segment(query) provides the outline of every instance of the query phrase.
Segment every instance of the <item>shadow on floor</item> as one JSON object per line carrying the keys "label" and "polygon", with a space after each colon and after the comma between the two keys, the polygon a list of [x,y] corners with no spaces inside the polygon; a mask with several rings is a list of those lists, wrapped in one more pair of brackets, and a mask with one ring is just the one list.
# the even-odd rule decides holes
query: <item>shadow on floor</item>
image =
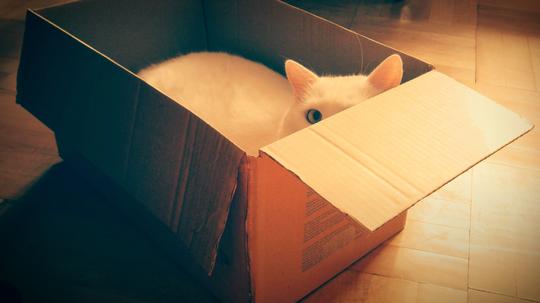
{"label": "shadow on floor", "polygon": [[0,211],[0,298],[8,298],[12,301],[33,302],[215,302],[214,297],[162,253],[137,229],[98,193],[79,178],[65,163],[61,162],[50,169],[19,200],[6,202]]}

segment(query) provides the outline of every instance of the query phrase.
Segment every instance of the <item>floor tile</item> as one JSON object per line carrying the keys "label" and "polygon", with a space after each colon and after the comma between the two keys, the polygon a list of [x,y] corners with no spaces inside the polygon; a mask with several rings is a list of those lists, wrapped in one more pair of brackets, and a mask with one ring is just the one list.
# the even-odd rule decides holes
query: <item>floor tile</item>
{"label": "floor tile", "polygon": [[490,249],[475,245],[471,243],[469,262],[469,287],[471,288],[512,296],[516,296],[516,281],[514,275],[514,253]]}
{"label": "floor tile", "polygon": [[0,57],[0,72],[3,73],[7,74],[14,73],[16,72],[18,67],[19,61],[16,59],[4,57]]}
{"label": "floor tile", "polygon": [[24,29],[24,23],[19,20],[10,20],[0,19],[0,57],[14,58],[18,58],[20,54],[20,49],[22,42],[22,36]]}
{"label": "floor tile", "polygon": [[[533,91],[537,89],[535,77],[529,44],[529,35],[532,28],[522,26],[524,23],[517,22],[513,19],[503,15],[496,9],[480,5],[478,9],[477,50],[477,62],[476,71],[477,81],[497,85]],[[540,30],[540,24],[532,25]],[[513,12],[506,12],[510,14]]]}
{"label": "floor tile", "polygon": [[417,303],[430,303],[434,302],[441,303],[467,303],[467,292],[463,290],[459,290],[451,288],[443,287],[437,285],[422,283],[420,283],[418,287]]}
{"label": "floor tile", "polygon": [[[540,253],[540,244],[535,233],[539,230],[533,228],[538,223],[534,222],[530,222],[527,224],[533,225],[523,231],[515,226],[510,225],[506,225],[501,222],[501,224],[497,226],[488,226],[480,224],[474,225],[470,232],[470,243],[473,245],[485,248],[515,253]],[[527,223],[521,223],[524,225]]]}
{"label": "floor tile", "polygon": [[47,169],[60,160],[57,151],[53,133],[34,117],[19,105],[15,103],[14,96],[0,93],[0,112],[3,116],[0,120],[0,161],[0,198],[15,198],[33,183],[35,179],[45,172]]}
{"label": "floor tile", "polygon": [[59,162],[60,160],[58,156],[45,155],[35,152],[20,151],[16,154],[0,149],[0,185],[0,198],[5,199],[16,199],[35,182],[35,180],[45,172],[53,165]]}
{"label": "floor tile", "polygon": [[539,48],[540,42],[540,38],[536,37],[533,38],[529,37],[529,47],[532,67],[535,79],[535,84],[538,92],[539,89],[540,91],[540,46]]}
{"label": "floor tile", "polygon": [[452,288],[463,289],[467,289],[467,259],[452,257],[414,249],[405,248],[389,245],[384,245],[353,265],[351,268],[362,272],[425,283],[429,283]]}
{"label": "floor tile", "polygon": [[534,273],[539,272],[538,267],[532,266],[540,261],[537,257],[540,251],[540,245],[537,240],[537,232],[540,228],[540,172],[533,169],[525,169],[502,165],[493,164],[484,162],[474,168],[474,173],[471,212],[471,227],[469,273],[469,286],[472,288],[512,296],[537,298],[538,294],[533,285],[538,285],[539,277]]}
{"label": "floor tile", "polygon": [[477,225],[481,225],[491,227],[506,225],[508,229],[518,233],[523,233],[527,234],[532,230],[540,230],[540,196],[540,172],[536,170],[516,168],[508,166],[492,164],[484,162],[474,168],[474,172],[471,213],[472,221],[472,230]]}
{"label": "floor tile", "polygon": [[489,302],[490,303],[527,303],[531,302],[512,297],[481,291],[470,289],[469,292],[469,303],[485,303]]}
{"label": "floor tile", "polygon": [[428,223],[469,230],[470,220],[470,205],[464,203],[428,197],[419,202],[408,211],[408,220],[418,221]]}
{"label": "floor tile", "polygon": [[462,202],[469,203],[471,199],[471,186],[472,170],[468,170],[451,181],[439,189],[429,196],[429,198],[441,199],[453,201],[458,201]]}
{"label": "floor tile", "polygon": [[[341,274],[323,286],[314,293],[307,297],[301,302],[371,302],[375,303],[394,302],[417,302],[418,284],[410,281],[369,274],[355,272],[353,271],[346,271]],[[425,295],[430,295],[427,291]]]}
{"label": "floor tile", "polygon": [[516,278],[517,296],[521,298],[540,301],[540,250],[536,250],[535,254],[516,254],[515,268],[516,272]]}
{"label": "floor tile", "polygon": [[540,150],[535,149],[533,148],[523,147],[516,144],[512,144],[504,148],[485,160],[488,163],[498,164],[522,168],[540,170]]}
{"label": "floor tile", "polygon": [[438,254],[463,258],[468,259],[469,241],[469,231],[465,229],[456,228],[410,220],[408,220],[405,229],[400,233],[391,239],[387,244],[408,248],[437,253]]}
{"label": "floor tile", "polygon": [[[540,12],[537,8],[539,7],[536,0],[516,0],[511,2],[502,0],[495,0],[500,4],[505,1],[508,6],[500,5],[487,5],[483,3],[486,0],[478,0],[478,20],[482,22],[482,24],[498,30],[504,30],[519,33],[528,33],[533,34],[540,33],[540,20],[538,17],[540,16]],[[534,2],[538,5],[530,5]],[[531,2],[526,4],[525,2]]]}
{"label": "floor tile", "polygon": [[53,132],[49,129],[21,106],[15,103],[15,96],[7,94],[0,93],[0,111],[2,114],[2,119],[0,119],[0,137],[1,147],[6,148],[36,150],[46,154],[52,155],[57,154]]}
{"label": "floor tile", "polygon": [[16,93],[16,81],[17,77],[16,73],[11,73],[3,76],[0,75],[0,89],[2,89],[8,92]]}

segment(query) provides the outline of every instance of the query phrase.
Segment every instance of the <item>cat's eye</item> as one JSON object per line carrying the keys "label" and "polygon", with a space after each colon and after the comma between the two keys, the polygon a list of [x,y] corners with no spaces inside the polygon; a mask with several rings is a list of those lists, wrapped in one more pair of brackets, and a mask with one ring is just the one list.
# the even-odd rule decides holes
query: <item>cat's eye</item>
{"label": "cat's eye", "polygon": [[309,109],[306,114],[306,118],[309,123],[314,124],[322,120],[322,114],[319,110],[313,109]]}

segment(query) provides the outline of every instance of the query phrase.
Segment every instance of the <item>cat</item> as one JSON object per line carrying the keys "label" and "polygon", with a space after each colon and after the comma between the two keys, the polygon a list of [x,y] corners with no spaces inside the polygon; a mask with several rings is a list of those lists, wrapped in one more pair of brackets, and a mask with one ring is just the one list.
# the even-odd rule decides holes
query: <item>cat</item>
{"label": "cat", "polygon": [[147,67],[138,72],[139,77],[195,114],[234,143],[249,155],[256,156],[260,148],[296,131],[306,127],[382,92],[400,84],[403,72],[403,64],[400,56],[395,54],[388,57],[368,75],[328,76],[319,76],[297,62],[289,59],[285,61],[286,78],[262,64],[223,52],[196,52],[179,56]]}

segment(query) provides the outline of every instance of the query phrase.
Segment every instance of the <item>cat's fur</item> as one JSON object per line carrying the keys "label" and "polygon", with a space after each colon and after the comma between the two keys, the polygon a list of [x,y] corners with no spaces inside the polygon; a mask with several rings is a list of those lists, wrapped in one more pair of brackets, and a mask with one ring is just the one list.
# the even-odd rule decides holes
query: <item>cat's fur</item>
{"label": "cat's fur", "polygon": [[180,56],[146,68],[138,73],[141,78],[191,111],[216,129],[249,154],[256,156],[259,148],[311,124],[306,119],[306,110],[317,109],[325,118],[399,84],[402,76],[402,63],[399,55],[392,55],[377,67],[370,75],[332,76],[319,77],[295,61],[287,60],[285,64],[287,79],[261,64],[236,56],[224,53],[208,52],[201,52]]}

